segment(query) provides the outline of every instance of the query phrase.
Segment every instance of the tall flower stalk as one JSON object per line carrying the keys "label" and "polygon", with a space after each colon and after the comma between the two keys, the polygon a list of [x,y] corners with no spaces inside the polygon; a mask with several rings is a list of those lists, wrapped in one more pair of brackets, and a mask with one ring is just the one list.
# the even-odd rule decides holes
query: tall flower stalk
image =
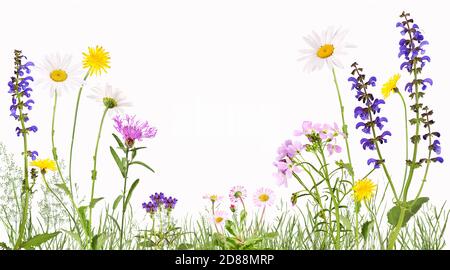
{"label": "tall flower stalk", "polygon": [[[122,117],[118,115],[114,117],[114,127],[122,136],[122,140],[114,134],[113,135],[117,143],[119,149],[126,155],[121,159],[113,147],[110,148],[111,153],[122,175],[124,181],[122,193],[118,198],[122,200],[122,211],[120,227],[120,232],[119,249],[123,249],[123,241],[125,228],[124,225],[126,210],[134,190],[139,183],[139,179],[136,179],[128,190],[127,182],[129,177],[129,170],[132,165],[140,165],[154,172],[154,170],[146,164],[144,162],[135,160],[138,151],[146,147],[135,147],[136,141],[141,141],[145,138],[154,138],[158,130],[155,128],[150,126],[147,121],[143,122],[135,119],[135,116],[126,115]],[[151,199],[159,205],[160,199],[162,203],[166,204],[166,209],[173,209],[176,202],[171,198],[164,198],[163,193],[161,198],[153,198]],[[152,209],[152,207],[143,207]]]}
{"label": "tall flower stalk", "polygon": [[[303,39],[312,47],[308,50],[303,50],[305,56],[299,59],[308,61],[305,67],[305,71],[312,71],[323,68],[322,66],[326,65],[331,69],[334,83],[336,89],[341,117],[341,124],[345,142],[347,158],[347,162],[345,165],[345,169],[350,176],[353,184],[355,180],[354,175],[355,175],[351,156],[350,146],[348,139],[349,137],[348,126],[345,120],[345,108],[343,104],[340,90],[336,74],[335,67],[343,68],[343,66],[338,57],[344,54],[346,49],[355,47],[353,46],[355,45],[349,44],[344,41],[348,31],[343,31],[340,29],[335,29],[330,27],[320,35],[315,32]],[[356,226],[355,233],[355,237],[358,238],[358,226]],[[356,215],[356,219],[358,219],[357,214]]]}
{"label": "tall flower stalk", "polygon": [[35,151],[30,151],[28,145],[28,134],[31,132],[37,132],[37,126],[27,126],[26,124],[29,120],[28,111],[32,109],[34,102],[30,97],[32,90],[29,83],[35,80],[30,76],[31,70],[30,68],[35,65],[31,62],[27,61],[24,63],[22,62],[25,57],[20,50],[14,50],[14,63],[15,67],[13,76],[8,84],[9,88],[8,93],[12,95],[12,105],[10,106],[11,116],[20,123],[16,130],[17,136],[22,135],[23,141],[23,178],[21,194],[21,215],[18,234],[14,247],[14,249],[20,249],[24,240],[25,232],[29,218],[30,197],[31,193],[29,178],[29,170],[28,161],[30,157],[34,161],[38,153]]}
{"label": "tall flower stalk", "polygon": [[72,165],[74,144],[77,124],[80,102],[83,89],[88,77],[94,75],[101,75],[102,71],[106,73],[110,66],[110,59],[109,52],[105,51],[102,46],[88,47],[88,53],[83,53],[84,58],[83,61],[83,68],[88,69],[84,77],[81,85],[78,92],[77,97],[75,108],[71,139],[69,157],[69,180],[70,190],[73,195]]}
{"label": "tall flower stalk", "polygon": [[87,97],[93,99],[99,103],[102,104],[104,109],[101,118],[97,135],[96,140],[95,148],[93,156],[93,168],[91,171],[91,185],[89,207],[89,226],[91,229],[92,223],[92,212],[97,202],[103,198],[94,198],[95,192],[95,186],[98,174],[97,167],[98,153],[103,126],[108,112],[113,111],[119,112],[122,108],[130,105],[130,103],[126,102],[125,98],[122,92],[118,89],[114,88],[111,85],[107,84],[103,87],[94,87],[92,90],[92,94]]}
{"label": "tall flower stalk", "polygon": [[78,91],[76,103],[75,108],[73,123],[72,130],[70,147],[69,154],[69,155],[68,175],[70,192],[73,194],[72,165],[73,155],[73,151],[75,139],[76,130],[78,117],[78,113],[80,104],[81,97],[83,89],[88,77],[89,73],[90,72],[87,72],[83,79],[83,82]]}
{"label": "tall flower stalk", "polygon": [[[369,165],[373,164],[375,169],[382,167],[389,184],[396,200],[398,199],[398,195],[390,174],[382,154],[380,147],[381,144],[387,143],[387,136],[392,136],[391,131],[383,131],[384,126],[388,119],[382,116],[377,116],[381,110],[381,105],[386,103],[385,101],[374,97],[374,95],[369,92],[369,87],[376,87],[376,77],[373,76],[366,80],[366,75],[362,73],[363,70],[356,62],[352,64],[353,69],[352,74],[354,76],[347,79],[353,84],[351,89],[356,91],[355,97],[358,101],[363,103],[363,106],[357,106],[354,111],[355,118],[359,118],[363,121],[357,123],[356,128],[357,129],[361,128],[361,131],[365,134],[372,135],[368,138],[365,137],[360,140],[363,150],[367,150],[376,151],[377,158],[369,158],[366,163]],[[379,136],[376,127],[381,133]]]}
{"label": "tall flower stalk", "polygon": [[[399,52],[398,56],[403,58],[404,62],[400,65],[400,69],[406,69],[413,78],[412,81],[406,84],[405,90],[410,93],[410,97],[414,102],[410,107],[415,117],[409,121],[414,128],[414,134],[410,139],[413,146],[411,159],[406,159],[406,164],[409,168],[408,175],[403,183],[402,188],[401,197],[396,201],[397,206],[390,210],[391,217],[395,215],[396,219],[391,219],[393,227],[388,240],[388,249],[394,249],[396,240],[402,227],[404,227],[410,218],[413,207],[417,209],[425,202],[429,199],[425,197],[419,197],[421,193],[428,174],[429,167],[432,162],[443,162],[443,158],[439,156],[431,158],[432,151],[439,155],[441,151],[440,143],[437,139],[433,141],[433,137],[440,137],[440,133],[431,131],[431,127],[435,122],[429,118],[434,112],[421,102],[425,94],[424,90],[433,84],[432,79],[428,78],[423,79],[418,76],[422,74],[424,66],[431,60],[429,56],[425,55],[425,46],[429,44],[425,39],[419,27],[410,16],[409,13],[403,12],[399,17],[403,19],[396,26],[401,28],[401,35],[405,37],[399,41]],[[419,189],[413,201],[408,201],[408,193],[416,170],[421,167],[424,162],[426,165],[425,172]],[[422,139],[428,142],[428,154],[425,158],[419,159],[418,154],[418,147]],[[420,127],[422,123],[426,131],[422,137],[420,134]]]}

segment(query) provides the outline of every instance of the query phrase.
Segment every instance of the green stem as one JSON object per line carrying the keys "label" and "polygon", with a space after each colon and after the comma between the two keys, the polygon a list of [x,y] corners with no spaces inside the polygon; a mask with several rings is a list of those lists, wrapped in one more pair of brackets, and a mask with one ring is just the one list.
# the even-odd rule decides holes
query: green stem
{"label": "green stem", "polygon": [[[416,165],[418,146],[418,142],[415,142],[414,144],[412,161],[411,162],[411,166],[405,186],[403,194],[403,201],[406,202],[407,200],[407,196],[410,185],[416,168],[415,163]],[[415,95],[416,115],[416,119],[415,136],[419,135],[421,121],[420,120],[420,116],[419,107],[418,109],[417,105],[419,102],[419,91],[417,81],[416,61],[414,61],[414,68],[413,66],[414,74]]]}
{"label": "green stem", "polygon": [[89,218],[90,226],[92,226],[92,216],[93,202],[94,198],[95,184],[97,177],[97,165],[98,149],[102,131],[104,121],[106,116],[109,109],[108,107],[105,107],[101,120],[99,128],[97,137],[95,150],[93,158],[94,162],[92,173],[92,178],[91,176],[92,181],[90,198],[89,211]]}
{"label": "green stem", "polygon": [[360,249],[359,248],[359,208],[360,208],[359,206],[356,212],[355,210],[355,232],[356,246],[356,250]]}
{"label": "green stem", "polygon": [[[429,147],[428,154],[427,163],[424,175],[418,192],[415,198],[415,202],[418,199],[423,189],[425,182],[426,182],[429,169],[431,163],[431,159],[430,161],[432,151],[433,151],[431,147],[432,143],[431,128],[429,124],[428,127],[428,135],[429,133],[428,139]],[[427,122],[431,120],[429,120],[429,115],[427,115],[426,118],[427,118]],[[414,201],[413,206],[415,203]]]}
{"label": "green stem", "polygon": [[126,169],[125,173],[123,190],[122,201],[122,210],[121,227],[120,242],[119,249],[122,249],[123,245],[124,226],[124,222],[126,209],[126,199],[127,181],[128,177],[129,165],[130,163],[128,159],[129,153],[129,149],[127,146],[126,151]]}
{"label": "green stem", "polygon": [[364,179],[370,176],[370,174],[373,174],[371,173],[375,171],[375,168],[373,168],[370,172],[365,175],[362,179]]}
{"label": "green stem", "polygon": [[[57,149],[55,145],[55,138],[54,140],[55,134],[55,129],[56,115],[57,101],[57,97],[58,95],[56,90],[54,93],[54,100],[52,118],[51,134],[52,152],[53,158],[56,164],[58,174],[62,182],[65,183],[65,179],[64,179],[58,160]],[[74,202],[72,196],[72,192],[69,196],[72,203],[72,207],[76,210],[76,206]],[[81,236],[79,229],[75,220],[72,221],[74,221],[74,225],[76,229],[80,236]],[[73,220],[73,215],[69,213],[70,216]],[[64,207],[65,209],[65,204],[61,203]]]}
{"label": "green stem", "polygon": [[[355,173],[353,169],[353,165],[352,163],[350,149],[348,139],[349,134],[348,133],[348,127],[345,121],[345,116],[344,112],[345,112],[340,92],[339,86],[337,80],[335,69],[333,67],[332,72],[335,85],[337,91],[340,108],[342,125],[342,129],[344,134],[344,138],[346,146],[346,150],[348,159],[348,162],[352,171],[351,176],[352,180],[352,184],[354,184],[355,180],[354,175]],[[356,212],[355,215],[356,221],[358,218],[358,216]],[[356,231],[355,234],[358,235],[358,231]]]}
{"label": "green stem", "polygon": [[[398,196],[394,185],[391,177],[387,168],[385,164],[384,159],[381,153],[380,148],[378,143],[376,131],[374,125],[372,125],[371,128],[373,139],[375,146],[375,147],[379,160],[381,160],[381,165],[386,176],[394,196],[397,201],[399,197]],[[370,122],[373,122],[373,118],[372,113],[369,109],[369,116]]]}
{"label": "green stem", "polygon": [[244,202],[241,196],[239,196],[239,199],[243,207],[243,209],[246,213],[247,212],[246,209],[245,203]]}
{"label": "green stem", "polygon": [[[332,69],[333,77],[338,96],[339,103],[340,107],[342,126],[342,129],[345,137],[344,138],[346,146],[347,155],[348,159],[348,162],[353,171],[353,168],[349,144],[348,139],[348,127],[345,121],[344,108],[342,101],[342,100],[339,87],[336,76],[335,70],[334,68]],[[352,183],[354,183],[354,174],[355,173],[351,174],[352,179]]]}
{"label": "green stem", "polygon": [[258,228],[261,229],[263,228],[261,227],[260,226],[262,225],[264,216],[265,214],[266,206],[264,206],[262,212],[259,222],[259,224]]}
{"label": "green stem", "polygon": [[330,194],[331,198],[333,202],[335,210],[336,222],[336,239],[335,243],[336,249],[340,250],[340,212],[338,200],[337,200],[335,195],[334,190],[331,185],[328,171],[328,167],[324,153],[322,148],[320,148],[320,154],[322,158],[325,178],[325,183],[326,181]]}
{"label": "green stem", "polygon": [[74,117],[72,131],[71,142],[70,146],[69,163],[69,171],[68,175],[69,181],[69,186],[71,194],[73,194],[73,190],[72,171],[72,166],[73,152],[74,142],[76,130],[77,121],[81,95],[83,90],[84,85],[89,75],[89,71],[88,71],[85,76],[83,80],[82,84],[79,89],[76,103]]}
{"label": "green stem", "polygon": [[55,146],[55,142],[54,138],[55,132],[55,121],[56,117],[57,99],[57,95],[58,97],[57,91],[54,91],[54,100],[52,118],[51,132],[51,136],[52,150],[53,158],[56,164],[58,173],[62,181],[65,182],[63,177],[62,172],[59,165],[58,159],[57,150]]}
{"label": "green stem", "polygon": [[[409,128],[408,119],[407,106],[404,98],[400,91],[397,90],[396,93],[400,96],[404,110],[404,114],[405,136],[405,162],[408,160],[409,154]],[[404,177],[403,183],[407,182],[406,181],[407,174],[408,170],[408,166],[405,164]],[[404,187],[402,187],[401,195],[403,193]]]}

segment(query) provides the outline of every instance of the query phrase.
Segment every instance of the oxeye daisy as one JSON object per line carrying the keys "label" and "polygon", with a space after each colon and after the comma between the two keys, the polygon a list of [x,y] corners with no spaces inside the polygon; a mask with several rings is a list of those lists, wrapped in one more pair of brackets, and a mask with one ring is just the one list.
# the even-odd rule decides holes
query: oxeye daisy
{"label": "oxeye daisy", "polygon": [[61,56],[59,53],[47,55],[43,61],[37,65],[37,69],[40,73],[38,78],[36,82],[45,88],[49,89],[52,97],[57,90],[59,95],[64,91],[66,91],[74,87],[80,86],[82,82],[82,73],[81,66],[71,62],[72,57],[66,54]]}
{"label": "oxeye daisy", "polygon": [[270,206],[274,203],[275,197],[274,191],[268,188],[259,188],[254,195],[253,199],[256,206],[259,207],[263,207]]}
{"label": "oxeye daisy", "polygon": [[105,51],[103,47],[97,45],[96,47],[88,47],[88,53],[83,53],[84,58],[83,61],[83,68],[87,68],[88,70],[89,76],[95,75],[99,75],[103,72],[107,73],[107,69],[111,68],[110,67],[110,57],[109,52]]}
{"label": "oxeye daisy", "polygon": [[87,97],[92,99],[102,104],[107,108],[109,112],[114,111],[115,113],[119,113],[122,111],[123,107],[127,107],[131,106],[131,103],[126,101],[126,98],[122,91],[116,88],[114,88],[109,84],[105,84],[104,88],[99,86],[92,88],[92,94],[87,96]]}
{"label": "oxeye daisy", "polygon": [[30,162],[30,166],[35,167],[40,169],[41,173],[45,174],[48,170],[52,171],[56,171],[57,167],[56,166],[56,162],[50,159],[37,159]]}
{"label": "oxeye daisy", "polygon": [[400,78],[400,74],[395,74],[384,84],[381,90],[384,99],[387,99],[390,95],[392,93],[396,91],[398,91],[397,84]]}
{"label": "oxeye daisy", "polygon": [[353,187],[355,201],[358,202],[370,200],[373,196],[374,192],[376,188],[376,184],[373,183],[371,179],[366,178],[356,182]]}
{"label": "oxeye daisy", "polygon": [[335,29],[330,27],[320,35],[313,31],[312,33],[304,38],[305,42],[312,48],[300,51],[305,55],[298,60],[303,61],[307,61],[305,65],[304,70],[309,72],[321,69],[325,63],[330,68],[338,67],[342,68],[343,66],[341,62],[338,58],[338,56],[346,54],[345,49],[354,47],[353,45],[343,42],[347,34],[347,31],[342,31],[339,29]]}

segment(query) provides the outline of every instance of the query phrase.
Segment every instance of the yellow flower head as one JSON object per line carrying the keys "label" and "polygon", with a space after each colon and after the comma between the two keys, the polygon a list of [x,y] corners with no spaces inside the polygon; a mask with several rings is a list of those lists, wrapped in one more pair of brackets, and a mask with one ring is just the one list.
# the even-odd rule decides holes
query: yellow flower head
{"label": "yellow flower head", "polygon": [[31,161],[30,165],[34,167],[36,167],[40,169],[42,173],[46,173],[48,170],[55,171],[56,171],[56,162],[50,159],[37,159],[32,161]]}
{"label": "yellow flower head", "polygon": [[92,76],[93,74],[98,75],[99,75],[103,72],[107,73],[106,72],[110,67],[110,59],[109,52],[105,51],[102,47],[97,45],[95,48],[89,47],[88,49],[88,53],[83,53],[84,58],[83,61],[83,68],[88,68],[89,75]]}
{"label": "yellow flower head", "polygon": [[321,46],[320,47],[316,52],[316,55],[320,58],[324,59],[329,57],[333,55],[335,47],[331,44],[326,44]]}
{"label": "yellow flower head", "polygon": [[370,179],[366,178],[361,180],[357,181],[353,187],[354,194],[354,198],[356,202],[360,202],[364,200],[370,200],[372,197],[376,188],[376,185]]}
{"label": "yellow flower head", "polygon": [[397,89],[397,83],[400,78],[400,74],[395,74],[384,84],[381,90],[382,94],[384,98],[385,99],[389,97],[389,95]]}

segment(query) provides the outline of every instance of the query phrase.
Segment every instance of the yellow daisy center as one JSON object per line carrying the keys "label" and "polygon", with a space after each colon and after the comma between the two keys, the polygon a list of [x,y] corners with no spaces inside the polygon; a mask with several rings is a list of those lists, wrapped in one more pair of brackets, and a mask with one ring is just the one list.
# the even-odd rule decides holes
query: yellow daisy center
{"label": "yellow daisy center", "polygon": [[50,72],[50,78],[55,82],[63,82],[67,79],[68,75],[66,71],[59,69],[57,69]]}
{"label": "yellow daisy center", "polygon": [[223,221],[223,217],[216,217],[215,220],[216,223],[221,223]]}
{"label": "yellow daisy center", "polygon": [[381,90],[384,99],[388,98],[392,92],[394,92],[397,88],[397,83],[400,78],[400,74],[396,74],[390,78],[389,79],[383,86]]}
{"label": "yellow daisy center", "polygon": [[106,72],[107,69],[110,68],[110,59],[109,52],[105,51],[103,47],[97,46],[94,48],[89,47],[88,49],[88,53],[83,53],[84,58],[83,61],[83,68],[88,68],[89,70],[89,75],[97,74],[101,74],[102,72]]}
{"label": "yellow daisy center", "polygon": [[262,202],[267,202],[270,198],[268,194],[262,194],[258,196],[258,199]]}
{"label": "yellow daisy center", "polygon": [[327,44],[323,45],[317,50],[316,55],[320,58],[324,59],[330,57],[334,52],[334,46],[331,44]]}
{"label": "yellow daisy center", "polygon": [[371,199],[375,190],[376,186],[370,179],[366,178],[365,179],[357,181],[353,187],[354,195],[355,200],[358,202]]}

